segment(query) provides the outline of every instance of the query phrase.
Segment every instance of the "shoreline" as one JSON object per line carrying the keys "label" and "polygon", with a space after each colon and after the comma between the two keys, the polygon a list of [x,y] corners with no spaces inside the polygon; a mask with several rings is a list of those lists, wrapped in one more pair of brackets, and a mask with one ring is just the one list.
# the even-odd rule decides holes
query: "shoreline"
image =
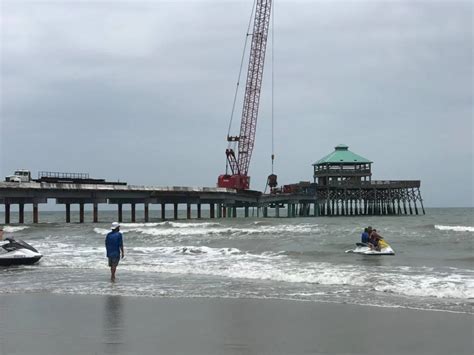
{"label": "shoreline", "polygon": [[446,354],[472,354],[474,347],[472,341],[474,318],[472,314],[360,305],[274,299],[206,298],[167,298],[143,296],[114,296],[31,293],[27,294],[0,294],[0,354],[115,354],[190,354],[194,355],[231,354]]}
{"label": "shoreline", "polygon": [[354,303],[323,300],[316,300],[270,297],[260,298],[256,297],[208,296],[183,296],[179,297],[175,296],[159,295],[154,296],[150,295],[109,294],[64,293],[56,292],[52,293],[31,291],[33,292],[22,293],[14,292],[0,294],[0,297],[5,296],[35,295],[50,296],[57,296],[72,297],[76,296],[81,297],[122,297],[124,298],[152,300],[160,299],[167,300],[201,300],[205,301],[220,300],[230,300],[255,301],[275,301],[316,304],[326,305],[344,305],[358,307],[365,307],[369,309],[373,308],[391,310],[398,310],[417,311],[428,312],[445,313],[474,316],[474,299],[472,303],[473,307],[472,312],[467,312],[444,309],[433,309],[396,305],[383,305],[360,303]]}

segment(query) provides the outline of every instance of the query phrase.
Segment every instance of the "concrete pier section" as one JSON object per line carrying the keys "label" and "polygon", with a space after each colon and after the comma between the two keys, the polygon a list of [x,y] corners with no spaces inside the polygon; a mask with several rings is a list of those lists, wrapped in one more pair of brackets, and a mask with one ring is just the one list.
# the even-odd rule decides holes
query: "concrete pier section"
{"label": "concrete pier section", "polygon": [[[54,199],[56,204],[65,205],[65,223],[71,223],[71,205],[79,206],[79,223],[85,223],[85,206],[92,206],[92,222],[96,223],[100,221],[100,213],[99,208],[101,204],[117,205],[117,220],[122,223],[124,215],[124,206],[130,206],[130,219],[133,223],[138,219],[148,222],[150,218],[150,205],[161,205],[161,219],[166,219],[166,210],[172,211],[173,219],[178,219],[178,212],[182,204],[186,209],[186,218],[216,218],[215,211],[227,208],[232,208],[231,216],[236,217],[238,208],[248,208],[257,205],[260,192],[254,191],[237,191],[233,189],[198,187],[163,187],[91,184],[48,183],[28,182],[24,183],[12,182],[0,182],[0,204],[4,204],[5,212],[5,224],[16,223],[24,223],[24,206],[30,203],[33,207],[33,223],[40,223],[40,210],[39,205],[47,203],[49,199]],[[18,221],[11,221],[11,205],[18,205]],[[137,209],[139,205],[143,205],[143,216],[138,216]],[[203,216],[203,208],[207,204],[209,215]]]}

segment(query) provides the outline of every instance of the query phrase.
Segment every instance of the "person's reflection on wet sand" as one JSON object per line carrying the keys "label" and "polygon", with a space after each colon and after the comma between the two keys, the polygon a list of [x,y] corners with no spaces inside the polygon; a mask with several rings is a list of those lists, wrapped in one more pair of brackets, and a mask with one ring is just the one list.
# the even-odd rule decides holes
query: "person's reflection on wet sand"
{"label": "person's reflection on wet sand", "polygon": [[122,298],[119,296],[105,296],[103,330],[103,336],[104,354],[115,354],[122,353],[124,342],[122,338],[123,336],[123,307]]}

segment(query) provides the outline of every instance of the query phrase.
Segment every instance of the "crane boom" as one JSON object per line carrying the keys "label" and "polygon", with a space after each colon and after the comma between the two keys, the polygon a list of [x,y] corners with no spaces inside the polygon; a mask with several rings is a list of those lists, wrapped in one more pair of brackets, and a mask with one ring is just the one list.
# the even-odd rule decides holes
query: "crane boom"
{"label": "crane boom", "polygon": [[238,142],[238,153],[237,158],[233,149],[227,148],[226,154],[232,175],[220,175],[218,181],[218,186],[240,189],[249,189],[250,179],[248,174],[251,157],[255,141],[256,128],[263,74],[266,48],[270,19],[272,0],[257,0],[255,12],[251,46],[248,66],[246,86],[243,105],[240,132],[240,136],[230,136],[226,139],[230,142]]}

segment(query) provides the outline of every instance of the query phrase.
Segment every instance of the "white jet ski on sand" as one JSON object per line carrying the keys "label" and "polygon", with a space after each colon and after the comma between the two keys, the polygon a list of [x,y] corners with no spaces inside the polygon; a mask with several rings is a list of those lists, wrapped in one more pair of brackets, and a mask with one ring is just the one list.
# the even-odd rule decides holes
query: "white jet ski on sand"
{"label": "white jet ski on sand", "polygon": [[356,243],[356,248],[354,249],[347,250],[344,252],[348,253],[352,253],[366,255],[395,255],[395,253],[393,249],[392,249],[390,245],[386,244],[386,246],[379,251],[374,249],[370,249],[368,245],[363,243]]}
{"label": "white jet ski on sand", "polygon": [[12,238],[6,238],[7,243],[0,244],[0,266],[20,265],[24,265],[33,264],[40,260],[43,256],[36,249],[27,243],[21,240],[16,240]]}

